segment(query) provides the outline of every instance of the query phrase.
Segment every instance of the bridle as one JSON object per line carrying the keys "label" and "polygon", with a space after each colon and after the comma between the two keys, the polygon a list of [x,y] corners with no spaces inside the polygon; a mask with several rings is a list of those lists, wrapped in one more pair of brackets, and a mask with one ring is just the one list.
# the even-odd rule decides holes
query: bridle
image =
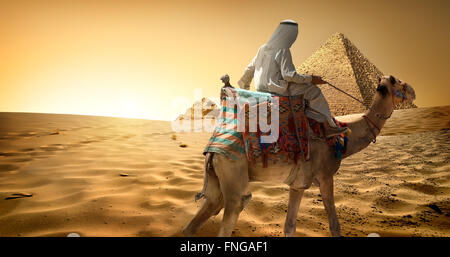
{"label": "bridle", "polygon": [[[385,120],[389,119],[392,115],[394,111],[395,107],[394,97],[399,98],[401,98],[401,102],[403,102],[407,99],[407,95],[401,91],[396,89],[394,88],[396,87],[392,87],[392,93],[393,93],[392,97],[392,101],[393,107],[392,111],[388,116],[384,116],[380,113],[376,113],[375,116],[380,120]],[[377,127],[375,122],[370,119],[365,113],[362,117],[364,118],[367,124],[369,129],[373,136],[372,142],[376,144],[376,137],[377,135],[373,129],[372,126],[377,129],[380,134],[381,130],[378,125]],[[403,86],[405,93],[406,91],[406,85]],[[372,108],[368,109],[372,111]]]}
{"label": "bridle", "polygon": [[[374,143],[376,143],[376,139],[377,135],[374,130],[373,130],[372,126],[374,127],[378,130],[379,134],[381,131],[381,129],[366,115],[361,116],[364,118],[368,126],[369,130],[372,134],[373,135],[373,139],[371,141]],[[371,126],[369,125],[373,125]]]}

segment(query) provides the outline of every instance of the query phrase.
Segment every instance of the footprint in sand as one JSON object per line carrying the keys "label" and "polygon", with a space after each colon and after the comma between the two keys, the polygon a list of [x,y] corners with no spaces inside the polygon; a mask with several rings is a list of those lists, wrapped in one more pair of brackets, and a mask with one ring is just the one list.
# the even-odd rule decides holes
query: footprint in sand
{"label": "footprint in sand", "polygon": [[48,152],[56,151],[60,150],[64,150],[65,148],[65,146],[61,144],[54,144],[50,145],[44,145],[40,147],[40,149],[45,151]]}
{"label": "footprint in sand", "polygon": [[17,170],[19,167],[19,166],[8,164],[0,164],[0,172],[11,171]]}
{"label": "footprint in sand", "polygon": [[81,141],[81,144],[87,144],[101,142],[98,140],[92,139],[89,139]]}
{"label": "footprint in sand", "polygon": [[32,158],[17,158],[10,161],[15,162],[16,162],[20,163],[32,161],[34,159]]}
{"label": "footprint in sand", "polygon": [[17,199],[18,198],[32,197],[34,195],[27,193],[15,193],[11,194],[11,196],[6,197],[5,200]]}
{"label": "footprint in sand", "polygon": [[18,151],[22,152],[31,152],[35,150],[34,148],[24,148]]}
{"label": "footprint in sand", "polygon": [[36,136],[39,134],[36,132],[32,131],[30,132],[26,132],[20,133],[16,136],[19,137],[29,137]]}
{"label": "footprint in sand", "polygon": [[17,156],[22,155],[22,153],[10,152],[0,152],[0,156],[8,157],[13,156]]}

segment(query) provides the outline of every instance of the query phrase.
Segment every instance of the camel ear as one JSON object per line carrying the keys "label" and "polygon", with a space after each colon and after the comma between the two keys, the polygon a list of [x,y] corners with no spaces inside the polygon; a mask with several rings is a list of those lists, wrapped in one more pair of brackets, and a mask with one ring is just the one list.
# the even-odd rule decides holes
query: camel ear
{"label": "camel ear", "polygon": [[384,85],[379,84],[376,90],[381,93],[381,94],[384,98],[388,93],[389,92],[387,87]]}
{"label": "camel ear", "polygon": [[390,75],[389,80],[390,78],[390,82],[393,86],[394,85],[396,84],[396,80],[394,76]]}

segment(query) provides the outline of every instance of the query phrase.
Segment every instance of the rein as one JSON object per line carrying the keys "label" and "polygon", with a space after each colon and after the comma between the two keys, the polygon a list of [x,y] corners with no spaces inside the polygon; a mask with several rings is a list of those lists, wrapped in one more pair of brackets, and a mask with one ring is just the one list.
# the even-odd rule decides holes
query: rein
{"label": "rein", "polygon": [[[371,141],[376,144],[376,133],[373,131],[372,126],[376,128],[381,133],[381,129],[377,126],[375,122],[370,119],[365,113],[362,117],[364,118],[368,126],[368,127],[374,138]],[[362,104],[366,109],[367,110],[372,110],[372,107],[368,108],[365,105],[362,101],[341,89],[337,87],[326,81],[325,81],[327,85],[328,85],[341,92],[350,97],[354,100]],[[393,92],[394,96],[401,98],[402,98],[402,102],[407,99],[406,94],[402,94],[402,92],[393,88]],[[385,120],[389,119],[392,115],[394,111],[394,107],[392,111],[388,116],[383,116],[383,115],[379,113],[375,113],[376,117],[381,120]],[[393,106],[395,106],[394,99],[392,96],[392,100]]]}
{"label": "rein", "polygon": [[366,115],[361,116],[364,118],[367,124],[369,129],[373,136],[373,139],[371,141],[374,143],[376,143],[376,135],[377,137],[376,133],[375,133],[370,125],[370,124],[374,126],[380,133],[381,131],[381,129]]}
{"label": "rein", "polygon": [[[367,108],[363,102],[357,98],[341,89],[337,87],[326,81],[325,81],[327,85],[328,85],[341,92],[352,98],[354,100],[362,104],[366,109],[367,110],[372,110],[371,108]],[[386,117],[383,117],[381,114],[377,113],[376,114],[377,118],[381,119],[385,119],[385,120],[390,118],[393,112],[393,110],[390,115]],[[397,92],[400,92],[398,91],[395,92],[396,94],[397,97]],[[401,92],[400,93],[401,95]]]}
{"label": "rein", "polygon": [[[326,81],[325,81],[327,85],[328,85],[341,92],[345,94],[355,100],[360,103],[364,106],[365,106],[363,102],[358,99],[350,94],[339,88]],[[366,108],[367,110],[367,107]]]}

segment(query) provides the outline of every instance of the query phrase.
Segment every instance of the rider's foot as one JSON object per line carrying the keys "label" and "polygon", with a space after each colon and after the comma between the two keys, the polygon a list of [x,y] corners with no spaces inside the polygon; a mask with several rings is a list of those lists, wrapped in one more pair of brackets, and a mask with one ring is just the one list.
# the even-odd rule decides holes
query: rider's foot
{"label": "rider's foot", "polygon": [[343,133],[347,132],[348,128],[346,127],[333,127],[327,126],[325,129],[325,134],[327,138],[328,138],[339,135]]}

